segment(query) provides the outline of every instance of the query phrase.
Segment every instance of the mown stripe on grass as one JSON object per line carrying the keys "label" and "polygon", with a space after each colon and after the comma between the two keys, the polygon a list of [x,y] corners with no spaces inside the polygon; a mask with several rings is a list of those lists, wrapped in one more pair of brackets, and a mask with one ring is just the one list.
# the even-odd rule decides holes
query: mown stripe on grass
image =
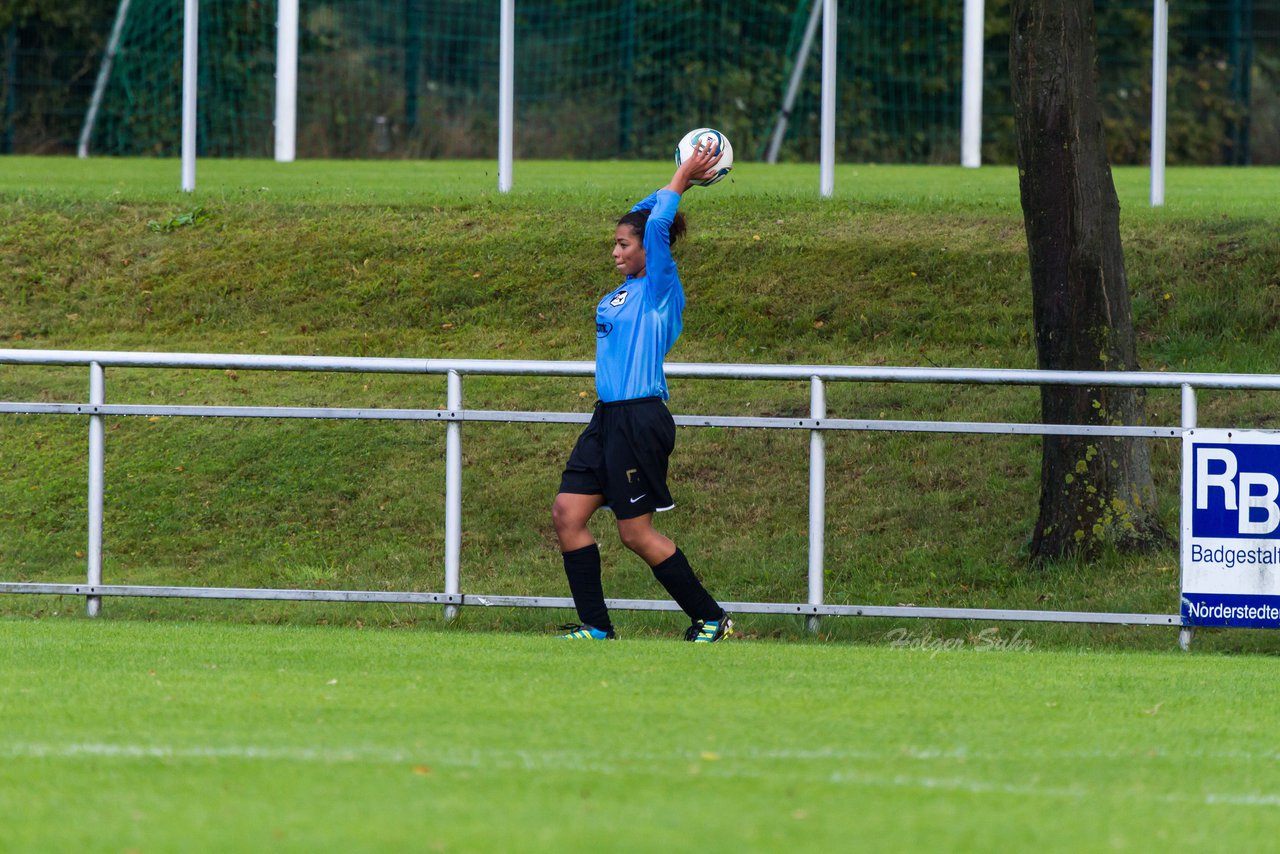
{"label": "mown stripe on grass", "polygon": [[[0,757],[7,759],[101,759],[187,761],[228,760],[258,762],[412,764],[428,773],[432,766],[500,771],[566,772],[600,774],[670,773],[672,765],[690,762],[689,773],[730,780],[774,778],[787,769],[758,767],[759,762],[804,763],[822,761],[962,761],[970,759],[1095,759],[1113,761],[1133,758],[1124,752],[1040,751],[993,755],[975,754],[963,748],[924,748],[907,751],[765,751],[693,753],[683,751],[622,753],[605,762],[586,760],[581,753],[566,751],[472,749],[463,751],[413,750],[362,746],[340,747],[241,745],[173,745],[88,742],[60,744],[17,742],[0,746]],[[791,774],[833,785],[878,789],[907,789],[960,792],[967,794],[1077,800],[1091,798],[1100,793],[1079,783],[1064,787],[986,779],[969,775],[947,776],[799,768]],[[1269,808],[1280,807],[1280,793],[1262,792],[1165,793],[1129,791],[1125,798],[1164,803]],[[1275,761],[1276,753],[1228,751],[1208,758]]]}
{"label": "mown stripe on grass", "polygon": [[[184,745],[105,743],[55,743],[17,742],[0,745],[0,758],[66,758],[95,757],[133,759],[229,759],[316,762],[368,762],[393,764],[424,759],[426,755],[451,765],[573,769],[584,766],[577,751],[476,748],[462,751],[433,748],[406,749],[369,746],[331,747],[247,745]],[[765,762],[938,761],[1131,761],[1135,759],[1180,761],[1189,759],[1219,762],[1280,762],[1280,754],[1275,751],[1168,751],[1143,748],[1130,751],[1049,751],[1043,750],[975,751],[962,747],[917,747],[882,751],[837,749],[823,750],[716,751],[712,752],[671,751],[667,752],[626,751],[610,754],[611,763],[723,761],[745,763]]]}

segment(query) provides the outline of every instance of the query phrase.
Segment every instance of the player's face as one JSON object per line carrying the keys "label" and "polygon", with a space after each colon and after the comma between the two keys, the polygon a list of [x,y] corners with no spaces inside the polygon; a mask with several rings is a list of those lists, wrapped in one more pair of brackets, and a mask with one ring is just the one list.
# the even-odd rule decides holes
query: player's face
{"label": "player's face", "polygon": [[645,270],[645,253],[642,239],[630,225],[622,224],[617,227],[615,234],[615,241],[612,256],[615,266],[625,277],[638,277],[643,275]]}

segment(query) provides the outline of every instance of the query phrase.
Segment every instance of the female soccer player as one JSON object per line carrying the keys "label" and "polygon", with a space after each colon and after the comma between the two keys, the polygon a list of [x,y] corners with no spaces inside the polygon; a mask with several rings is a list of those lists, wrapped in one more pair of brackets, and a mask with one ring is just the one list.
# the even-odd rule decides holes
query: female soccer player
{"label": "female soccer player", "polygon": [[701,144],[676,170],[670,182],[639,203],[617,223],[612,257],[625,282],[601,299],[596,309],[596,381],[598,400],[590,422],[577,441],[564,470],[552,512],[565,569],[581,625],[569,626],[564,638],[601,640],[615,637],[602,589],[600,552],[587,526],[594,512],[605,505],[613,511],[622,543],[648,563],[657,579],[693,621],[684,638],[694,642],[716,642],[732,633],[732,620],[697,579],[681,549],[652,526],[653,514],[675,506],[666,482],[669,458],[675,443],[675,424],[664,402],[669,397],[663,370],[663,359],[681,333],[685,298],[670,248],[685,231],[685,218],[676,210],[692,179],[711,176],[720,154]]}

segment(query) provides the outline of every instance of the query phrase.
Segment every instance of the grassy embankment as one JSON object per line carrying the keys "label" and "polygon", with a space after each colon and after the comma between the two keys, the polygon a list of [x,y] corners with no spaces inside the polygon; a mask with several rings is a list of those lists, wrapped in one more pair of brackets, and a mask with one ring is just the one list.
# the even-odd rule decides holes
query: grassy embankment
{"label": "grassy embankment", "polygon": [[[175,162],[6,158],[0,180],[0,347],[347,355],[590,359],[592,304],[615,280],[607,255],[614,218],[669,175],[665,164],[517,163],[515,192],[498,195],[492,163],[201,163],[196,194],[178,193]],[[1029,286],[1014,170],[841,166],[834,200],[818,200],[816,167],[741,165],[731,183],[689,194],[690,241],[677,252],[690,303],[672,361],[1034,367]],[[440,424],[114,419],[107,424],[106,582],[441,590],[444,433]],[[1177,609],[1178,570],[1175,552],[1029,570],[1024,557],[1037,503],[1039,450],[1037,439],[841,432],[828,437],[827,601],[1168,612]],[[1144,369],[1271,372],[1280,361],[1280,236],[1274,204],[1277,170],[1171,170],[1165,208],[1147,207],[1146,170],[1117,170],[1128,269]],[[672,467],[679,509],[661,520],[723,599],[802,601],[805,595],[807,436],[800,432],[684,429]],[[465,429],[463,592],[564,595],[547,509],[576,427],[468,425]],[[5,580],[83,581],[85,422],[77,417],[0,417],[0,566]],[[445,382],[431,377],[109,370],[108,402],[235,403],[441,408]],[[828,390],[831,416],[1034,421],[1039,409],[1034,389],[835,384]],[[231,619],[410,623],[438,621],[436,609],[108,600],[109,615],[177,614]],[[671,408],[685,414],[805,414],[807,383],[674,381]],[[467,407],[587,411],[593,396],[586,380],[474,378],[465,385]],[[84,401],[86,370],[0,367],[0,399]],[[1204,426],[1271,427],[1274,398],[1260,394],[1203,394],[1199,414]],[[601,517],[609,594],[650,598],[659,592],[641,563],[624,552]],[[1076,629],[1027,626],[1039,641],[1169,646],[1165,630]],[[1157,441],[1153,452],[1166,520],[1176,529],[1177,447]],[[465,625],[539,628],[564,614],[464,611]],[[78,602],[11,597],[0,602],[6,613],[78,613]],[[1147,403],[1151,423],[1177,423],[1177,394],[1152,392]],[[1206,645],[1275,648],[1270,636],[1235,632],[1203,638]],[[883,634],[883,625],[829,620],[823,629],[837,638]],[[799,635],[795,621],[749,618],[747,633]],[[632,631],[674,630],[674,616],[624,616]]]}

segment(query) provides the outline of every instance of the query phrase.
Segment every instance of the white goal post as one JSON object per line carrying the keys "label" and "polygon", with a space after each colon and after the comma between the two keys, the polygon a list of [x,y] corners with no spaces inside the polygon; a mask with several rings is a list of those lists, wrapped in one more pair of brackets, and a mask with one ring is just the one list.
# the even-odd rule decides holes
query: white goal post
{"label": "white goal post", "polygon": [[296,119],[299,19],[299,0],[278,0],[277,33],[277,50],[274,155],[276,162],[293,162],[296,154]]}
{"label": "white goal post", "polygon": [[184,27],[182,79],[181,175],[181,189],[185,192],[193,192],[195,188],[197,150],[196,146],[197,126],[198,60],[199,0],[184,0]]}

